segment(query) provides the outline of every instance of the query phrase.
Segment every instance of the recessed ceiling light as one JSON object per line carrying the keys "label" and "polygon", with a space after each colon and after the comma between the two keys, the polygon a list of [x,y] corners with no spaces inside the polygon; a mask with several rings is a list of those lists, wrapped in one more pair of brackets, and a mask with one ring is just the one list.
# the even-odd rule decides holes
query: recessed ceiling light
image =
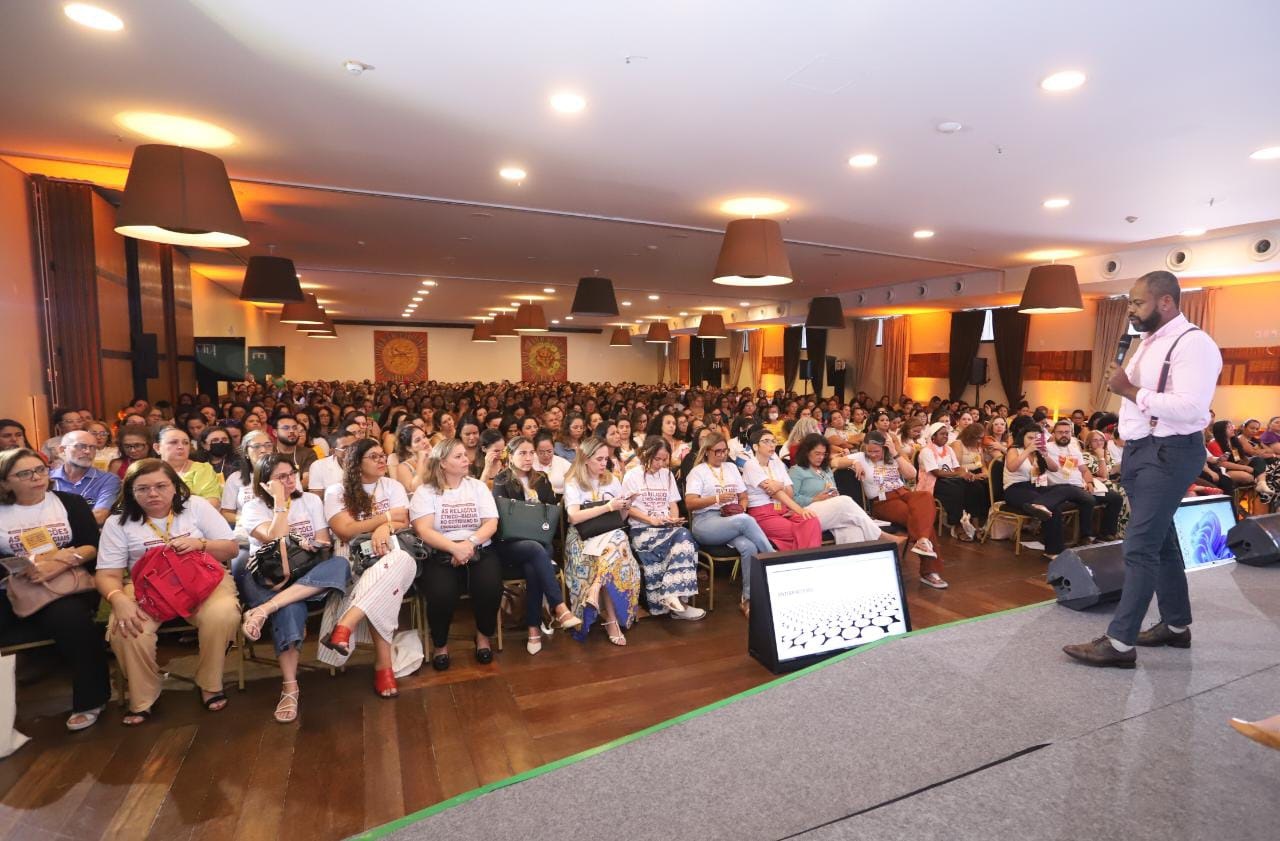
{"label": "recessed ceiling light", "polygon": [[403,312],[401,317],[407,318],[412,316],[412,313],[408,312]]}
{"label": "recessed ceiling light", "polygon": [[1251,154],[1250,158],[1254,160],[1273,160],[1280,159],[1280,146],[1273,146],[1259,149]]}
{"label": "recessed ceiling light", "polygon": [[423,286],[434,287],[438,285],[436,281],[424,279],[420,282]]}
{"label": "recessed ceiling light", "polygon": [[488,312],[487,315],[489,317],[496,317],[497,312]]}
{"label": "recessed ceiling light", "polygon": [[1070,205],[1070,199],[1063,197],[1057,197],[1053,198],[1049,198],[1043,202],[1043,207],[1050,209],[1057,209],[1064,208]]}
{"label": "recessed ceiling light", "polygon": [[961,122],[955,121],[943,121],[936,125],[937,132],[949,134],[957,133],[963,130],[964,126]]}
{"label": "recessed ceiling light", "polygon": [[913,231],[913,237],[917,239],[926,239],[931,238],[935,235],[934,231],[926,229]]}
{"label": "recessed ceiling light", "polygon": [[500,168],[499,174],[503,179],[511,181],[522,181],[527,177],[527,173],[523,168],[512,166]]}
{"label": "recessed ceiling light", "polygon": [[634,323],[637,325],[642,325],[644,322],[641,320],[636,320]]}
{"label": "recessed ceiling light", "polygon": [[116,114],[114,119],[117,124],[126,129],[154,140],[178,146],[203,149],[225,148],[234,144],[237,139],[234,134],[216,125],[199,119],[149,112],[127,111]]}
{"label": "recessed ceiling light", "polygon": [[565,316],[564,320],[566,321],[570,321],[574,320],[574,316]]}
{"label": "recessed ceiling light", "polygon": [[585,108],[586,102],[584,98],[577,94],[569,92],[560,92],[550,96],[550,103],[552,108],[558,112],[567,114],[580,112]]}
{"label": "recessed ceiling light", "polygon": [[64,12],[69,19],[84,26],[103,31],[120,31],[125,27],[121,18],[104,9],[84,3],[69,3],[64,6]]}
{"label": "recessed ceiling light", "polygon": [[878,156],[872,153],[860,153],[852,156],[847,160],[850,167],[857,168],[869,168],[875,166],[878,162]]}
{"label": "recessed ceiling light", "polygon": [[690,314],[686,311],[681,311],[677,314],[682,317],[688,316]]}
{"label": "recessed ceiling light", "polygon": [[556,319],[552,319],[551,322],[553,324],[559,324],[560,322],[560,320]]}
{"label": "recessed ceiling light", "polygon": [[1180,232],[1180,235],[1184,237],[1199,237],[1206,233],[1206,229],[1202,228],[1189,228]]}
{"label": "recessed ceiling light", "polygon": [[424,299],[420,296],[416,296],[412,298],[413,303],[414,302],[420,302]]}
{"label": "recessed ceiling light", "polygon": [[555,290],[556,289],[549,287],[543,288],[543,293],[550,294],[554,294]]}
{"label": "recessed ceiling light", "polygon": [[632,301],[630,301],[625,300],[620,302],[622,306],[626,306],[628,307],[632,305]]}
{"label": "recessed ceiling light", "polygon": [[647,296],[649,301],[656,301],[660,299],[660,296],[656,294],[651,294]]}
{"label": "recessed ceiling light", "polygon": [[749,307],[751,302],[747,301],[739,301],[739,306],[745,307]]}
{"label": "recessed ceiling light", "polygon": [[1041,81],[1040,86],[1043,90],[1051,92],[1062,92],[1077,89],[1085,83],[1086,77],[1083,72],[1075,70],[1063,70],[1046,77]]}
{"label": "recessed ceiling light", "polygon": [[1029,260],[1034,261],[1054,260],[1075,258],[1081,255],[1080,250],[1068,249],[1044,249],[1026,253],[1024,257]]}
{"label": "recessed ceiling light", "polygon": [[727,214],[742,217],[752,217],[778,214],[787,210],[789,206],[786,202],[778,199],[765,197],[741,197],[724,201],[720,206],[720,210]]}

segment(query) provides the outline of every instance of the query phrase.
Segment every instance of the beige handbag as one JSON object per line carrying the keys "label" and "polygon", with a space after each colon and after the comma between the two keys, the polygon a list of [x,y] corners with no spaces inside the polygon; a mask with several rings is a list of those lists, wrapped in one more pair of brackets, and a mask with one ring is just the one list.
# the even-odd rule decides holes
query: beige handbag
{"label": "beige handbag", "polygon": [[40,582],[33,581],[24,574],[10,575],[7,580],[7,592],[15,615],[22,618],[29,617],[57,599],[70,595],[95,589],[94,578],[82,565],[67,565],[64,570],[46,581]]}

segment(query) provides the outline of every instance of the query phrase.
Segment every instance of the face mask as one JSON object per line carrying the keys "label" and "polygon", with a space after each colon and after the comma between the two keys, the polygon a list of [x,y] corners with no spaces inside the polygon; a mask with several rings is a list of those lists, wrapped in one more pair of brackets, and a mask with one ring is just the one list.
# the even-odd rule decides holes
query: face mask
{"label": "face mask", "polygon": [[778,413],[775,411],[771,411],[768,415],[769,418],[772,422],[778,418]]}
{"label": "face mask", "polygon": [[230,442],[217,441],[208,445],[208,451],[212,456],[221,458],[227,456],[231,451],[231,446]]}

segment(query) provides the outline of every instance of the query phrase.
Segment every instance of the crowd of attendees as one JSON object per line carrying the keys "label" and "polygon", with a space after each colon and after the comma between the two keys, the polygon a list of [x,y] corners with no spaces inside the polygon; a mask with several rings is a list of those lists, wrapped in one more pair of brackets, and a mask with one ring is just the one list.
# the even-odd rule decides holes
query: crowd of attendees
{"label": "crowd of attendees", "polygon": [[[35,446],[18,422],[0,418],[0,551],[9,599],[0,599],[0,640],[52,639],[72,672],[72,731],[94,725],[111,694],[98,611],[108,612],[107,640],[129,683],[127,725],[143,724],[155,711],[162,676],[155,657],[158,622],[140,603],[131,571],[158,546],[220,564],[185,620],[197,629],[200,702],[212,712],[226,707],[222,666],[238,627],[253,641],[270,631],[283,679],[276,720],[291,723],[299,714],[298,666],[310,608],[323,608],[321,659],[340,665],[361,640],[375,647],[375,692],[396,697],[391,647],[407,592],[424,598],[434,670],[451,666],[450,629],[460,598],[469,595],[475,617],[474,659],[490,664],[505,580],[525,580],[526,651],[535,656],[556,629],[583,641],[597,623],[610,644],[627,645],[626,633],[642,614],[696,622],[699,546],[732,547],[741,558],[741,611],[749,616],[751,558],[761,553],[879,539],[894,540],[918,565],[921,585],[946,590],[939,526],[956,542],[984,540],[995,502],[1040,521],[1046,558],[1065,548],[1064,515],[1075,509],[1083,541],[1122,537],[1129,507],[1118,478],[1124,450],[1110,414],[1050,416],[1047,408],[856,395],[851,402],[776,392],[620,384],[256,382],[250,378],[221,399],[183,394],[176,403],[137,401],[106,423],[87,410],[57,409],[53,437]],[[1206,468],[1189,493],[1227,493],[1250,487],[1269,505],[1280,487],[1280,417],[1267,422],[1216,420],[1206,432]],[[309,560],[304,571],[272,586],[258,573],[257,558],[277,545],[284,557],[299,549]],[[564,521],[536,521],[563,505]]]}

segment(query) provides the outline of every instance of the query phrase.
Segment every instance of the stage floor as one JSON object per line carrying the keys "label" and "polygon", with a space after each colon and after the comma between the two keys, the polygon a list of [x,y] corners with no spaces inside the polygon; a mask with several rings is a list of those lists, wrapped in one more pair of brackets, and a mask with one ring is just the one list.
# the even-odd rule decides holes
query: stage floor
{"label": "stage floor", "polygon": [[1280,710],[1280,570],[1232,565],[1194,572],[1190,577],[1195,620],[1193,648],[1140,650],[1137,670],[1096,670],[1070,662],[1059,647],[1096,636],[1104,630],[1110,607],[1079,613],[1054,605],[1040,605],[927,631],[855,652],[602,752],[374,832],[396,840],[476,837],[494,830],[527,841],[556,841],[585,822],[598,836],[644,839],[1043,838],[1275,839],[1280,821],[1280,801],[1274,796],[1280,753],[1255,745],[1226,726],[1228,717],[1259,718]]}

